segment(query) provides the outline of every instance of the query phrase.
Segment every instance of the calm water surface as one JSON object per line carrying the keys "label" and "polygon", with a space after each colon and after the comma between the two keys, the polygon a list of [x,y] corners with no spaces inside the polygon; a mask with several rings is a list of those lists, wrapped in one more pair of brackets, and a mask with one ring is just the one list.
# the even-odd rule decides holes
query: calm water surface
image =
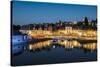
{"label": "calm water surface", "polygon": [[[59,63],[63,63],[76,62],[91,61],[96,61],[97,59],[97,43],[95,42],[91,42],[81,43],[76,40],[48,40],[46,41],[45,41],[34,43],[25,44],[24,49],[24,50],[20,52],[22,53],[17,54],[12,56],[12,65],[31,65],[40,64],[44,64]],[[24,45],[24,44],[20,44],[23,45]]]}

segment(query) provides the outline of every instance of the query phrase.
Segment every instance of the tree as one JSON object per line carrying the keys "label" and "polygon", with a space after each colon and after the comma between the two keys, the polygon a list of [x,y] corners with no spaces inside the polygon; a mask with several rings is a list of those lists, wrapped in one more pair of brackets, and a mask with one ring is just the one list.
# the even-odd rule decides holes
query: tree
{"label": "tree", "polygon": [[85,26],[86,26],[90,25],[88,23],[88,18],[86,16],[84,19]]}
{"label": "tree", "polygon": [[13,31],[19,31],[21,27],[20,25],[13,25],[12,28]]}

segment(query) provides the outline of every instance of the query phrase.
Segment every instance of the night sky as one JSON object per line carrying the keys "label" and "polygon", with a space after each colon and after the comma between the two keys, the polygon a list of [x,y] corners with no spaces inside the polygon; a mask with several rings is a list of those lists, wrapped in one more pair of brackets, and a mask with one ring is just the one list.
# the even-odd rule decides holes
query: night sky
{"label": "night sky", "polygon": [[86,15],[89,19],[90,20],[94,19],[94,21],[97,17],[97,7],[92,5],[93,6],[85,5],[80,5],[64,4],[59,4],[55,3],[57,4],[51,3],[47,3],[33,2],[17,1],[13,1],[12,6],[13,10],[12,8],[12,23],[18,25],[30,24],[35,23],[49,23],[53,22],[51,23],[55,22],[54,23],[60,20],[65,21],[81,21]]}

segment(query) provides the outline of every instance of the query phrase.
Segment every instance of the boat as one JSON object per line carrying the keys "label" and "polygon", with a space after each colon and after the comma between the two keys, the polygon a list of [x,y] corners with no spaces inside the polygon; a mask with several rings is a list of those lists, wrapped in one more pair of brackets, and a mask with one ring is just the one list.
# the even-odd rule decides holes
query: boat
{"label": "boat", "polygon": [[19,32],[14,32],[12,35],[12,36],[11,40],[13,40],[11,42],[13,43],[11,44],[16,44],[25,43],[29,41],[29,36],[27,34],[23,34]]}
{"label": "boat", "polygon": [[26,46],[27,42],[28,44],[29,39],[27,35],[25,34],[23,34],[19,32],[14,32],[13,34],[12,32],[11,43],[11,51],[13,55],[16,54],[20,53],[24,51],[24,46]]}

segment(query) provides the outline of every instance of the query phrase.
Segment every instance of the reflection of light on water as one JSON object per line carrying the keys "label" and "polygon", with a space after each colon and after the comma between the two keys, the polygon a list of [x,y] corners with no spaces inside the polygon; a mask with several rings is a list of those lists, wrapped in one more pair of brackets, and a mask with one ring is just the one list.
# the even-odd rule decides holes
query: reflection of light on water
{"label": "reflection of light on water", "polygon": [[[52,46],[52,48],[56,48],[56,45],[58,45],[58,46],[63,46],[64,48],[76,48],[77,47],[77,48],[82,48],[82,49],[96,50],[97,49],[97,44],[96,43],[85,43],[85,44],[80,44],[78,41],[75,40],[58,40],[56,42],[59,44],[53,45],[53,43],[55,44],[55,41],[52,40],[44,41],[43,42],[38,42],[38,43],[30,44],[29,47],[30,50],[35,50],[35,49],[42,49],[42,48],[47,48],[51,46]],[[52,45],[53,45],[53,46]]]}
{"label": "reflection of light on water", "polygon": [[34,44],[30,44],[29,47],[30,51],[31,50],[33,49],[33,50],[37,49],[41,49],[41,48],[50,46],[51,40],[47,40],[49,41],[39,42]]}
{"label": "reflection of light on water", "polygon": [[52,47],[55,48],[55,45]]}
{"label": "reflection of light on water", "polygon": [[83,48],[92,50],[96,50],[97,48],[97,47],[96,43],[88,43],[86,44],[85,45],[84,43]]}
{"label": "reflection of light on water", "polygon": [[69,41],[67,40],[62,40],[64,41],[59,40],[58,43],[59,41],[60,45],[66,47],[64,48],[69,48],[80,47],[81,46],[79,42],[74,40]]}
{"label": "reflection of light on water", "polygon": [[29,49],[31,50],[32,49],[32,45],[29,45]]}

